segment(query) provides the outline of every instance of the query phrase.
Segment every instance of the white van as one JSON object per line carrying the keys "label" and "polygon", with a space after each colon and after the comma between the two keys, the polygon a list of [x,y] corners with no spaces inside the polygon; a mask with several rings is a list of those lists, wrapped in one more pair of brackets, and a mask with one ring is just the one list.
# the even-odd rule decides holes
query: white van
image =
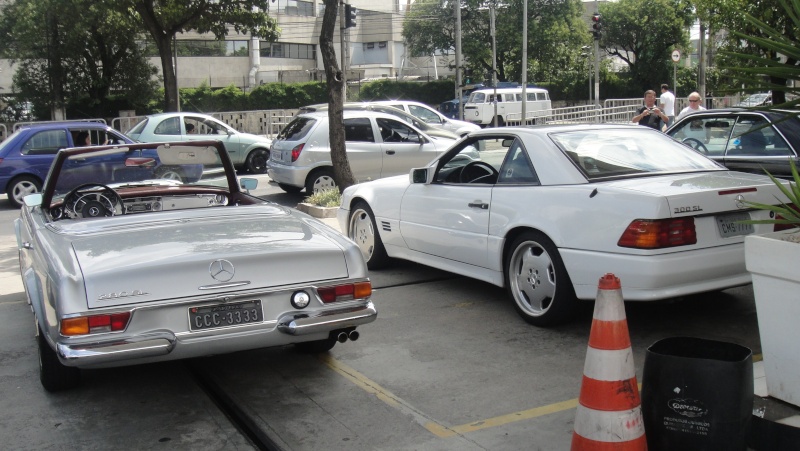
{"label": "white van", "polygon": [[[495,112],[495,92],[497,100],[497,126],[503,126],[509,120],[521,122],[522,102],[522,86],[513,88],[500,88],[496,89],[490,88],[477,90],[472,93],[464,107],[464,119],[483,126],[493,125]],[[537,113],[552,109],[547,89],[527,87],[526,92],[527,99],[526,114],[529,118],[537,116]]]}

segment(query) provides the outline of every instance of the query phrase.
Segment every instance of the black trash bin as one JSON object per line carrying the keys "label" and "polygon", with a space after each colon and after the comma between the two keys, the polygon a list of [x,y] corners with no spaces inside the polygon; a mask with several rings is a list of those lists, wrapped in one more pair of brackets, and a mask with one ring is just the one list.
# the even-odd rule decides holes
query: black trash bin
{"label": "black trash bin", "polygon": [[642,412],[649,451],[700,450],[746,450],[746,439],[753,408],[753,373],[752,350],[737,344],[691,337],[672,337],[658,341],[649,347],[646,354],[642,382]]}

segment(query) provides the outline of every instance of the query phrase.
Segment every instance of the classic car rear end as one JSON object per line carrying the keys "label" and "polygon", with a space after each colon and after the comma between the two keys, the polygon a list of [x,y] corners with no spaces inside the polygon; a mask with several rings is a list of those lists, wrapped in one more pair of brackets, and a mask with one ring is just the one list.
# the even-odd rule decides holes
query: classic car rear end
{"label": "classic car rear end", "polygon": [[[23,282],[38,324],[42,383],[48,391],[69,388],[79,383],[79,368],[118,366],[293,344],[312,352],[328,351],[338,341],[357,340],[356,327],[376,319],[366,267],[359,250],[337,231],[299,212],[254,198],[240,191],[230,161],[219,143],[207,142],[198,144],[158,145],[157,153],[163,163],[191,165],[212,176],[185,183],[154,178],[143,165],[151,163],[131,156],[139,144],[123,149],[104,148],[94,152],[65,150],[56,160],[42,195],[28,196],[16,225]],[[95,170],[97,182],[85,184],[87,169],[101,160],[106,168]]]}

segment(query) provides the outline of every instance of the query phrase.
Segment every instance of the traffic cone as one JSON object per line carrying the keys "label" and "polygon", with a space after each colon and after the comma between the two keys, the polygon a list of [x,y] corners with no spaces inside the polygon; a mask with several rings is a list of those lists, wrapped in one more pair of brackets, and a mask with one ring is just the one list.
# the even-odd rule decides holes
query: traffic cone
{"label": "traffic cone", "polygon": [[598,289],[578,405],[576,415],[571,449],[575,451],[600,450],[630,451],[647,449],[640,399],[635,371],[629,334],[619,278],[609,273],[600,278]]}

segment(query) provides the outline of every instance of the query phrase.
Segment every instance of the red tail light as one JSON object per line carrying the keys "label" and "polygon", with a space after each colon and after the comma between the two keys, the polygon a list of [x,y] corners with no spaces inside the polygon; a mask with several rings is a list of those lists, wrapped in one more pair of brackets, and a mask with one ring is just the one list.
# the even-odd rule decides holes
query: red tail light
{"label": "red tail light", "polygon": [[121,331],[126,328],[132,312],[122,312],[113,314],[88,316],[62,319],[60,329],[61,334],[66,336],[85,335],[95,333]]}
{"label": "red tail light", "polygon": [[358,283],[319,288],[317,291],[322,301],[326,303],[349,300],[364,298],[370,296],[372,291],[370,281]]}
{"label": "red tail light", "polygon": [[[774,232],[792,229],[797,227],[797,225],[793,223],[791,224],[774,224],[773,228]],[[800,213],[800,207],[793,204],[787,204],[789,207],[799,213]],[[775,220],[786,220],[786,218],[779,214],[775,214]],[[793,219],[795,218],[788,218]]]}
{"label": "red tail light", "polygon": [[618,242],[618,246],[642,249],[655,249],[695,244],[697,241],[694,218],[678,218],[676,219],[654,220],[645,220],[641,219],[635,220],[628,226]]}
{"label": "red tail light", "polygon": [[291,161],[294,162],[297,160],[304,147],[304,144],[300,144],[296,146],[291,150]]}

